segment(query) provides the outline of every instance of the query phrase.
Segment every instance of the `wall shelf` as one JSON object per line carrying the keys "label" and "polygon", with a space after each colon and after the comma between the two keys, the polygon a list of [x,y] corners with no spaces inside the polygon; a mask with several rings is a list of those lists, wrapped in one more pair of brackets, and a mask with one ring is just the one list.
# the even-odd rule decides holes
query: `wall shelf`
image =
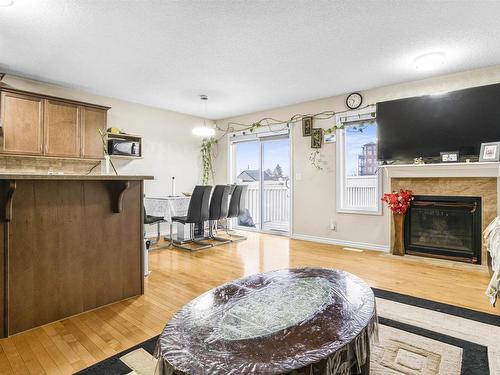
{"label": "wall shelf", "polygon": [[130,141],[139,143],[139,150],[140,154],[139,156],[123,155],[114,155],[110,154],[109,156],[113,159],[124,159],[128,160],[141,159],[143,158],[143,140],[142,136],[135,135],[131,134],[121,133],[113,133],[107,132],[105,134],[106,138],[106,142],[111,139],[117,139]]}
{"label": "wall shelf", "polygon": [[500,177],[500,162],[472,162],[470,163],[446,163],[424,164],[420,165],[416,164],[390,165],[380,166],[379,169],[383,171],[385,177],[394,178],[419,178],[442,177]]}
{"label": "wall shelf", "polygon": [[110,155],[110,158],[113,159],[125,159],[130,160],[139,159],[143,159],[143,156],[137,156],[119,155]]}
{"label": "wall shelf", "polygon": [[107,132],[105,133],[108,138],[130,139],[132,140],[133,139],[142,140],[142,136],[130,134],[122,133],[113,133]]}

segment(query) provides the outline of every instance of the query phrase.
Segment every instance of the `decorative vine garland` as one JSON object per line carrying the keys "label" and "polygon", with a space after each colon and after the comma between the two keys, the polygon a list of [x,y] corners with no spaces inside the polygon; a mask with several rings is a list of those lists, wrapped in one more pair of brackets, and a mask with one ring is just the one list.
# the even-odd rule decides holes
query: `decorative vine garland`
{"label": "decorative vine garland", "polygon": [[[315,120],[327,120],[332,118],[339,114],[345,113],[352,110],[347,110],[336,112],[332,110],[320,112],[315,114],[295,114],[288,120],[284,121],[268,117],[262,119],[251,124],[246,124],[235,122],[228,122],[227,126],[225,129],[216,124],[216,129],[222,133],[220,136],[203,139],[200,150],[202,161],[202,184],[208,184],[210,180],[214,180],[213,158],[214,158],[213,146],[218,144],[218,141],[225,137],[227,134],[235,132],[244,132],[248,131],[252,133],[256,130],[263,127],[268,127],[269,131],[274,132],[283,130],[291,124],[300,122],[306,117],[311,117]],[[313,166],[319,170],[324,169],[318,164],[319,152],[313,156],[311,153],[310,159]],[[342,122],[340,125],[335,125],[324,130],[325,135],[331,134],[338,129],[344,129]],[[281,129],[277,130],[272,128],[273,125],[286,125]],[[358,109],[364,109],[371,106],[370,104]]]}
{"label": "decorative vine garland", "polygon": [[319,150],[314,150],[316,151],[312,151],[309,156],[309,159],[312,165],[318,170],[323,170],[323,167],[320,165],[321,161],[321,155]]}

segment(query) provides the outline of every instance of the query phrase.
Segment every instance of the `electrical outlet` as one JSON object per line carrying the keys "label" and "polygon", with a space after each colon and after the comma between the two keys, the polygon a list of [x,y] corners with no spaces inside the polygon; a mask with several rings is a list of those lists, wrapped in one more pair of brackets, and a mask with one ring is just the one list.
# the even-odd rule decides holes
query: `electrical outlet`
{"label": "electrical outlet", "polygon": [[335,231],[336,233],[337,229],[337,223],[332,221],[331,223],[330,221],[330,230]]}

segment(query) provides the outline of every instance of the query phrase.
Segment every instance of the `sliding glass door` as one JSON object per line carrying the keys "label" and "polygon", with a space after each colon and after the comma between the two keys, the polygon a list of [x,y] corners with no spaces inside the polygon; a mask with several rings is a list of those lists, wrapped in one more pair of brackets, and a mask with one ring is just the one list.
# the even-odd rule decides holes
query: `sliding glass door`
{"label": "sliding glass door", "polygon": [[240,229],[255,230],[272,233],[288,234],[290,225],[290,161],[289,138],[288,133],[278,135],[256,136],[251,139],[233,139],[231,156],[232,164],[232,182],[239,184],[247,185],[246,205],[247,209],[233,224]]}
{"label": "sliding glass door", "polygon": [[289,156],[289,140],[288,136],[279,136],[275,137],[267,137],[261,139],[261,145],[262,165],[263,173],[261,194],[262,198],[262,225],[261,230],[269,232],[275,232],[288,233],[290,221],[290,179]]}
{"label": "sliding glass door", "polygon": [[234,156],[233,180],[234,183],[248,186],[247,194],[245,198],[247,210],[238,218],[234,221],[233,225],[247,229],[260,229],[260,142],[257,140],[234,142],[232,147]]}

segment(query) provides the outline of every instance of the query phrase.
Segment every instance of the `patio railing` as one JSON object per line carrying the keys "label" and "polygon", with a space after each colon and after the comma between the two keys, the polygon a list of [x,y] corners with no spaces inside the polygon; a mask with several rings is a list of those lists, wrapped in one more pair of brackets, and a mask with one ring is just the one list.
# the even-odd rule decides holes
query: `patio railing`
{"label": "patio railing", "polygon": [[377,187],[378,181],[377,176],[374,175],[370,176],[347,176],[346,181],[345,202],[346,206],[356,208],[368,208],[376,206],[378,203]]}
{"label": "patio railing", "polygon": [[[263,226],[267,229],[277,229],[282,230],[283,227],[287,227],[290,219],[290,203],[289,188],[283,184],[279,183],[266,183],[264,184],[263,199]],[[246,205],[256,225],[260,219],[259,190],[259,183],[250,183],[248,187],[246,199]]]}

